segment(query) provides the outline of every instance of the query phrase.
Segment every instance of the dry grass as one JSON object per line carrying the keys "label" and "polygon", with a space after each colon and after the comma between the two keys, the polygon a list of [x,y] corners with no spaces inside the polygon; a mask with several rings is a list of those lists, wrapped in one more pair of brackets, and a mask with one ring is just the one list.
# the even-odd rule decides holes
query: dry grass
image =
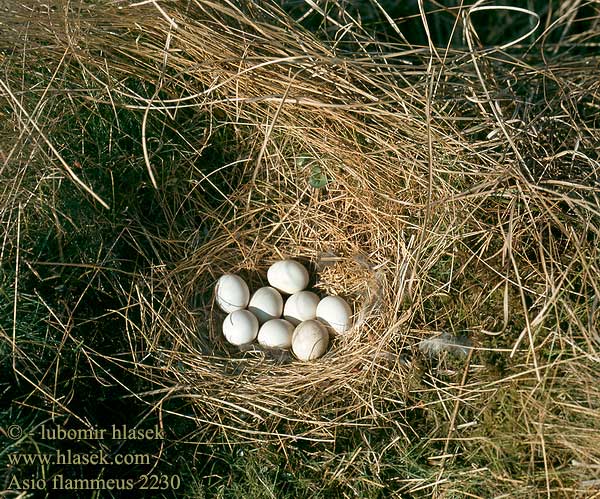
{"label": "dry grass", "polygon": [[[172,437],[173,446],[276,449],[286,458],[276,466],[289,471],[306,495],[429,495],[437,497],[588,497],[598,492],[600,457],[599,319],[600,315],[598,109],[600,11],[597,4],[530,5],[541,19],[541,28],[517,43],[517,32],[490,32],[491,50],[475,22],[484,11],[466,6],[443,10],[432,5],[396,21],[419,23],[424,33],[395,37],[392,23],[377,37],[361,24],[350,4],[315,2],[329,12],[318,31],[303,29],[273,4],[195,1],[91,4],[58,2],[52,12],[13,7],[3,21],[15,49],[2,54],[2,115],[9,118],[2,133],[3,168],[11,180],[2,182],[2,222],[8,229],[2,248],[16,285],[26,271],[34,281],[44,258],[18,255],[21,238],[42,206],[50,206],[67,183],[81,187],[75,197],[111,221],[102,225],[120,232],[104,238],[127,245],[130,265],[104,259],[53,259],[59,272],[68,264],[85,264],[92,288],[97,274],[106,274],[118,304],[57,325],[55,333],[81,341],[76,325],[120,319],[124,343],[116,350],[86,345],[86,356],[102,382],[122,385],[162,420],[184,419],[194,426],[189,433]],[[252,349],[241,352],[226,345],[219,331],[221,315],[212,301],[212,288],[221,272],[240,272],[254,287],[264,282],[269,263],[284,256],[306,261],[319,288],[348,297],[356,310],[357,326],[317,362],[306,364]],[[425,355],[418,343],[442,332],[469,339],[467,356]],[[11,361],[24,377],[31,369],[16,331],[3,330]],[[62,117],[72,128],[56,133],[72,142],[60,143],[49,116]],[[295,458],[321,478],[301,484]],[[440,21],[456,33],[446,45],[432,29]],[[318,189],[309,184],[317,164],[328,184]],[[40,373],[39,385],[52,394],[52,381]],[[501,11],[519,20],[533,18],[522,12]],[[54,108],[63,105],[78,114],[66,117]],[[55,211],[50,225],[69,224]],[[75,412],[51,400],[57,412]],[[127,382],[112,371],[127,372]]]}

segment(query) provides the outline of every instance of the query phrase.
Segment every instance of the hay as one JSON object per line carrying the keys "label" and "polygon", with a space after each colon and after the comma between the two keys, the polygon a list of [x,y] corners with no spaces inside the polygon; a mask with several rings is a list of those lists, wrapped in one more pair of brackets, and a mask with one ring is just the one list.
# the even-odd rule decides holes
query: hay
{"label": "hay", "polygon": [[[401,402],[406,371],[398,357],[406,341],[399,331],[397,311],[401,299],[394,287],[405,287],[410,275],[395,283],[401,266],[407,266],[407,244],[421,232],[415,221],[425,216],[423,207],[415,204],[413,192],[426,191],[427,165],[409,156],[426,156],[426,132],[414,117],[392,111],[388,103],[376,107],[373,103],[388,99],[378,87],[385,87],[383,77],[374,74],[369,85],[379,96],[364,96],[360,62],[339,63],[321,47],[310,54],[314,63],[299,55],[299,43],[269,24],[269,36],[277,42],[277,47],[249,42],[262,31],[249,18],[208,11],[217,20],[203,19],[201,13],[173,19],[183,29],[170,34],[169,68],[186,77],[186,93],[192,84],[198,96],[147,103],[153,113],[190,104],[202,111],[219,105],[239,128],[245,163],[239,177],[248,179],[226,194],[227,200],[206,215],[209,225],[204,245],[182,244],[175,268],[154,282],[146,296],[161,296],[160,306],[149,307],[143,334],[162,354],[156,377],[174,395],[193,399],[194,416],[208,433],[215,424],[231,439],[276,440],[286,437],[334,441],[338,425],[368,427],[382,418],[395,425],[385,406]],[[219,330],[222,317],[209,299],[217,277],[224,272],[240,272],[254,287],[264,284],[267,266],[278,257],[297,257],[316,268],[321,253],[335,254],[337,262],[316,274],[323,291],[339,293],[352,301],[362,324],[349,335],[335,340],[328,355],[316,363],[279,362],[255,351],[242,354],[224,344]],[[324,190],[313,190],[308,183],[310,173],[296,158],[308,152],[332,181]],[[154,23],[142,30],[153,47],[145,46],[145,55],[159,53],[168,35],[164,25]],[[361,157],[357,134],[377,153]],[[412,228],[400,221],[414,210]],[[312,46],[316,43],[306,34],[302,44]],[[197,295],[202,294],[197,308],[192,306]],[[401,104],[414,106],[407,97]],[[398,130],[395,137],[385,130]]]}
{"label": "hay", "polygon": [[[145,264],[127,289],[127,306],[117,312],[126,319],[130,353],[126,360],[116,356],[110,360],[154,384],[152,392],[134,394],[159,410],[166,401],[182,401],[176,415],[196,422],[193,442],[251,442],[257,445],[302,440],[333,444],[341,430],[393,429],[399,437],[391,445],[400,452],[425,435],[441,441],[440,455],[427,457],[441,468],[461,452],[472,457],[507,448],[525,434],[533,447],[547,453],[550,446],[576,453],[581,437],[564,433],[559,413],[570,408],[553,384],[564,377],[581,397],[575,410],[597,415],[598,393],[590,381],[598,360],[599,232],[600,220],[597,116],[599,57],[561,52],[569,37],[537,50],[557,27],[549,26],[529,51],[509,42],[501,51],[479,47],[471,18],[462,16],[467,46],[434,47],[431,35],[423,46],[377,41],[351,22],[339,45],[303,29],[273,4],[192,1],[182,5],[166,2],[87,9],[85,17],[51,15],[58,36],[49,52],[68,54],[67,80],[80,70],[84,98],[93,106],[129,110],[141,118],[142,153],[135,160],[153,188],[171,230],[154,234],[141,217],[132,220],[129,236]],[[356,328],[335,340],[324,358],[308,364],[252,348],[241,351],[226,344],[220,332],[221,317],[211,293],[222,272],[240,273],[254,289],[265,283],[267,266],[283,256],[305,261],[319,290],[347,297],[355,310]],[[456,430],[489,416],[501,393],[518,381],[531,392],[513,403],[526,413],[517,434],[512,427],[508,443],[492,444],[474,431],[473,442]],[[442,358],[437,365],[419,353],[419,344],[442,333],[467,338],[472,348],[465,359]],[[579,472],[564,468],[569,458],[542,455],[540,491],[558,491],[565,472],[571,485]],[[397,480],[396,487],[413,492],[442,485],[429,478]],[[486,481],[512,483],[499,471],[485,469]],[[174,147],[166,136],[179,140],[170,163],[156,152]],[[590,444],[580,458],[589,463],[600,457]],[[508,374],[496,365],[490,351],[512,365]],[[430,404],[441,408],[420,420],[414,415]],[[590,378],[577,379],[574,361],[588,369]],[[600,437],[587,418],[582,424],[597,443]],[[529,423],[543,410],[550,411],[547,421]],[[313,187],[315,171],[325,185]]]}
{"label": "hay", "polygon": [[[337,425],[370,425],[387,416],[384,408],[391,399],[401,406],[405,369],[397,359],[415,341],[431,334],[432,324],[445,322],[422,307],[437,294],[447,293],[470,265],[479,265],[491,281],[481,284],[478,300],[463,306],[476,319],[488,293],[499,288],[523,303],[510,304],[509,314],[526,318],[522,335],[513,340],[515,349],[529,350],[532,366],[541,378],[537,347],[546,340],[540,327],[558,305],[550,284],[587,266],[586,288],[594,290],[595,245],[568,228],[574,223],[595,230],[598,211],[591,198],[576,194],[593,185],[597,170],[589,140],[581,136],[579,152],[546,151],[545,157],[528,156],[529,166],[513,143],[525,144],[530,148],[549,147],[530,134],[509,131],[502,113],[482,100],[491,95],[490,82],[477,82],[475,74],[452,74],[450,62],[432,59],[430,68],[400,61],[402,54],[334,52],[307,33],[287,31],[283,13],[267,20],[261,13],[198,2],[187,14],[174,10],[169,14],[178,30],[153,16],[143,27],[143,54],[119,50],[127,57],[141,57],[147,67],[168,67],[161,89],[174,97],[149,100],[128,95],[142,109],[165,113],[188,105],[201,112],[218,108],[232,121],[241,150],[239,174],[232,165],[205,165],[244,179],[224,195],[223,203],[202,217],[209,222],[204,244],[179,243],[181,257],[151,290],[162,297],[160,307],[152,308],[143,334],[166,350],[160,378],[173,376],[177,391],[196,400],[196,416],[201,421],[253,439],[290,435],[333,440]],[[320,362],[279,364],[257,353],[240,354],[224,346],[219,333],[220,316],[207,298],[221,272],[242,272],[255,287],[264,282],[268,265],[278,257],[299,257],[315,267],[324,252],[340,257],[334,266],[316,274],[324,290],[352,298],[356,312],[371,305],[362,297],[372,295],[378,304],[350,335],[336,340],[327,356]],[[455,107],[433,102],[437,91],[452,96],[447,86],[471,88],[460,102],[461,114],[485,141],[475,143],[463,126],[457,131]],[[568,156],[582,167],[582,179],[556,180],[543,173]],[[308,153],[331,181],[323,190],[309,187],[310,172],[297,158]],[[451,275],[438,285],[433,274],[443,256],[451,258]],[[567,333],[578,343],[586,337],[590,356],[595,352],[589,332],[585,328]],[[530,295],[541,312],[532,315],[524,295]],[[575,252],[584,260],[565,260],[559,256]],[[401,85],[397,77],[410,72],[410,84]],[[392,364],[381,363],[381,352],[391,354]],[[356,274],[357,261],[362,261],[366,272]],[[192,307],[194,296],[204,294],[196,309]],[[470,94],[480,102],[469,106]],[[255,431],[257,423],[268,431]],[[179,361],[182,371],[172,368]]]}

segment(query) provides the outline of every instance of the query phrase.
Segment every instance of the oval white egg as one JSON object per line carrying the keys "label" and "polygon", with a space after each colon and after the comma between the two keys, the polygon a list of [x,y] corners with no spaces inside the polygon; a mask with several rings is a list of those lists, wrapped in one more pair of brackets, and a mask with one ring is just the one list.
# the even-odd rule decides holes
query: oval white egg
{"label": "oval white egg", "polygon": [[309,281],[309,277],[307,269],[300,263],[290,259],[277,262],[270,266],[267,272],[267,278],[270,285],[282,292],[288,294],[293,294],[306,288]]}
{"label": "oval white egg", "polygon": [[316,311],[320,298],[314,293],[310,291],[301,291],[291,295],[285,302],[283,313],[285,319],[295,325],[307,320],[311,320],[316,318]]}
{"label": "oval white egg", "polygon": [[258,320],[252,313],[247,310],[237,310],[227,315],[224,321],[222,328],[225,339],[231,344],[239,346],[251,343],[257,336],[259,328]]}
{"label": "oval white egg", "polygon": [[217,282],[215,288],[216,301],[218,306],[224,311],[228,313],[238,310],[246,308],[248,304],[250,297],[249,289],[245,281],[239,276],[232,274],[224,274]]}
{"label": "oval white egg", "polygon": [[257,318],[261,325],[269,320],[281,317],[283,309],[283,299],[280,293],[272,287],[267,286],[258,289],[251,297],[249,303],[248,308]]}
{"label": "oval white egg", "polygon": [[329,342],[329,336],[327,330],[317,320],[309,320],[301,323],[295,328],[292,337],[292,351],[297,358],[304,361],[312,360],[320,357],[326,352]]}
{"label": "oval white egg", "polygon": [[267,348],[288,349],[291,347],[292,335],[294,330],[294,326],[286,320],[282,319],[273,319],[264,323],[259,329],[257,339],[259,344]]}
{"label": "oval white egg", "polygon": [[338,296],[327,296],[320,301],[317,307],[316,312],[317,319],[334,329],[336,332],[341,333],[348,331],[351,327],[351,322],[350,318],[352,314],[352,310],[346,301],[342,298]]}

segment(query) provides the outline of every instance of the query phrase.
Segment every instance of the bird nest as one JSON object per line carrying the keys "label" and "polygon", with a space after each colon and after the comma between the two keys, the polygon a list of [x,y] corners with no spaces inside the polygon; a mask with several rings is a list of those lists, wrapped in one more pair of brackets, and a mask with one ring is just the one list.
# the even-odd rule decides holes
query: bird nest
{"label": "bird nest", "polygon": [[[389,327],[396,321],[393,303],[395,296],[392,279],[396,264],[376,251],[376,240],[366,240],[360,247],[348,237],[340,240],[339,233],[356,234],[356,218],[343,216],[353,202],[348,195],[326,211],[338,214],[335,221],[322,216],[323,202],[315,199],[315,192],[308,190],[295,206],[285,206],[280,202],[272,203],[272,212],[267,214],[260,210],[261,215],[281,219],[287,216],[289,220],[267,225],[259,229],[246,229],[257,212],[253,200],[234,222],[216,223],[205,236],[206,240],[170,269],[164,264],[155,267],[145,289],[139,291],[140,303],[145,303],[141,331],[136,335],[140,344],[134,351],[150,353],[157,363],[139,362],[172,396],[182,396],[192,402],[193,417],[210,429],[218,428],[251,439],[293,435],[298,438],[333,440],[336,425],[368,425],[369,419],[378,417],[383,406],[396,397],[399,401],[406,369],[401,353],[406,343],[398,328]],[[219,276],[228,272],[241,275],[253,290],[266,284],[266,271],[270,264],[283,257],[295,258],[305,264],[311,276],[310,286],[318,293],[341,295],[347,299],[354,311],[352,329],[344,334],[334,335],[326,354],[313,362],[300,362],[288,352],[266,350],[255,344],[243,348],[227,344],[220,327],[226,314],[219,309],[214,300],[214,287]]]}

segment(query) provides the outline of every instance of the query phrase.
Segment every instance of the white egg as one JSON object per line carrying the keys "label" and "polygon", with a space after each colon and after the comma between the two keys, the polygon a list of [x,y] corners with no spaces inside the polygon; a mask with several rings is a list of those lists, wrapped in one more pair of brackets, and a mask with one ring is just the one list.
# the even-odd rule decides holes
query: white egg
{"label": "white egg", "polygon": [[338,333],[342,333],[348,331],[352,326],[350,318],[352,314],[351,308],[345,300],[338,296],[327,296],[320,301],[316,310],[317,319],[331,327]]}
{"label": "white egg", "polygon": [[306,288],[308,284],[309,280],[308,272],[304,266],[298,262],[293,260],[282,260],[271,265],[267,272],[267,278],[270,285],[282,292],[288,294],[293,294]]}
{"label": "white egg", "polygon": [[256,338],[259,328],[258,320],[252,313],[247,310],[237,310],[227,315],[224,321],[222,328],[224,336],[229,343],[239,346],[251,343]]}
{"label": "white egg", "polygon": [[225,274],[218,279],[215,289],[216,300],[219,307],[224,311],[228,313],[238,310],[246,308],[248,304],[250,296],[249,288],[244,280],[238,276],[233,274]]}
{"label": "white egg", "polygon": [[283,312],[284,318],[296,326],[301,322],[317,318],[316,317],[316,311],[320,298],[314,293],[310,291],[300,291],[292,295],[286,300]]}
{"label": "white egg", "polygon": [[269,320],[281,317],[283,309],[283,300],[281,295],[277,290],[272,287],[267,286],[258,289],[251,297],[249,303],[248,308],[257,318],[261,325]]}
{"label": "white egg", "polygon": [[292,336],[292,350],[297,358],[304,361],[311,360],[321,357],[326,352],[329,341],[329,336],[327,331],[320,323],[315,320],[310,320],[300,323],[295,329]]}
{"label": "white egg", "polygon": [[273,319],[264,323],[260,328],[258,334],[258,343],[267,348],[288,349],[291,347],[292,335],[294,330],[294,326],[286,320],[282,319]]}

